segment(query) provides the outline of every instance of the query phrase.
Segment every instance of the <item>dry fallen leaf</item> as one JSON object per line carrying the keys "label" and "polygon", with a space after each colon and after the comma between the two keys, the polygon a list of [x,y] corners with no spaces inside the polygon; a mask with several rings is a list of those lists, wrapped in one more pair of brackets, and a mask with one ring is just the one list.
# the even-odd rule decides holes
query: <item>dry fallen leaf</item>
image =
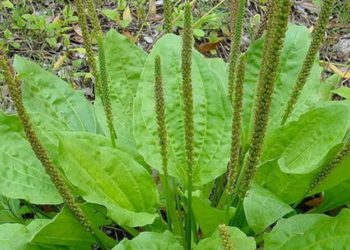
{"label": "dry fallen leaf", "polygon": [[79,25],[73,25],[73,29],[77,35],[78,35],[82,37],[82,31]]}
{"label": "dry fallen leaf", "polygon": [[343,71],[338,68],[338,67],[331,63],[329,63],[328,66],[329,69],[343,78],[348,79],[346,78],[350,78],[350,67],[347,71]]}
{"label": "dry fallen leaf", "polygon": [[127,37],[130,42],[135,43],[137,42],[137,37],[134,37],[129,31],[125,30],[122,34]]}
{"label": "dry fallen leaf", "polygon": [[316,207],[320,206],[320,205],[323,201],[323,197],[319,197],[312,199],[306,202],[305,204],[310,207]]}
{"label": "dry fallen leaf", "polygon": [[155,0],[150,0],[149,3],[149,17],[152,18],[156,15],[156,4]]}
{"label": "dry fallen leaf", "polygon": [[127,6],[124,11],[123,14],[123,20],[126,20],[130,22],[132,21],[132,17],[131,13],[130,8],[131,7]]}
{"label": "dry fallen leaf", "polygon": [[200,44],[198,48],[199,51],[203,53],[206,52],[210,52],[212,50],[216,49],[219,44],[223,41],[223,39],[219,39],[217,42],[211,43],[213,42],[208,42]]}
{"label": "dry fallen leaf", "polygon": [[65,55],[64,53],[63,56],[62,54],[54,64],[53,66],[53,70],[57,70],[62,66],[64,62],[67,57],[66,53]]}

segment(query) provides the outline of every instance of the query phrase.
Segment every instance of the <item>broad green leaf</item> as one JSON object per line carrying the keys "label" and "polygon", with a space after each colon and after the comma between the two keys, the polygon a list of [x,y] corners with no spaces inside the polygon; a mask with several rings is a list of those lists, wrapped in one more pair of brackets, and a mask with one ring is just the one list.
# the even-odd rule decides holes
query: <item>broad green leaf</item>
{"label": "broad green leaf", "polygon": [[[233,249],[238,250],[255,250],[256,248],[256,244],[254,239],[255,238],[246,236],[242,231],[235,227],[227,227],[230,235],[230,239],[233,245]],[[222,241],[218,230],[216,230],[211,237],[210,237],[199,242],[199,243],[195,248],[195,250],[224,250],[222,246]]]}
{"label": "broad green leaf", "polygon": [[[306,27],[294,25],[290,25],[287,32],[284,45],[281,56],[280,65],[278,70],[272,102],[269,126],[271,128],[278,126],[280,124],[286,104],[291,93],[296,80],[296,77],[302,66],[302,63],[306,55],[310,41],[310,34]],[[244,90],[243,119],[244,141],[244,146],[249,146],[249,141],[253,119],[255,97],[257,82],[258,82],[263,50],[264,37],[252,43],[247,52],[247,67],[245,77]],[[307,83],[304,88],[291,118],[292,119],[296,118],[311,106],[312,107],[319,100],[318,91],[321,73],[321,68],[316,62]]]}
{"label": "broad green leaf", "polygon": [[220,78],[223,85],[226,91],[227,86],[228,76],[228,64],[224,62],[224,60],[220,58],[207,58],[207,61],[212,69]]}
{"label": "broad green leaf", "polygon": [[[350,163],[350,155],[349,155],[344,158],[344,159],[338,166],[338,167],[333,170],[325,179],[321,184],[318,189],[315,190],[315,192],[318,192],[326,190],[336,186],[344,181],[349,180],[350,178],[350,167],[349,169]],[[335,153],[334,153],[332,158],[336,157],[335,156]]]}
{"label": "broad green leaf", "polygon": [[350,180],[348,180],[330,189],[325,191],[323,195],[323,200],[320,206],[315,208],[312,212],[319,213],[323,213],[346,204],[350,203],[350,198],[349,194],[350,190]]}
{"label": "broad green leaf", "polygon": [[0,112],[0,142],[1,140],[0,149],[0,194],[8,198],[17,199],[24,199],[35,204],[57,204],[62,202],[61,198],[42,165],[36,158],[32,150],[23,133],[23,130],[18,118],[13,115],[6,115]]}
{"label": "broad green leaf", "polygon": [[350,118],[350,106],[348,102],[332,102],[327,105],[310,111],[301,116],[298,120],[290,123],[271,132],[267,135],[262,158],[262,163],[271,160],[278,159],[278,164],[283,172],[293,174],[303,174],[308,173],[318,168],[327,154],[332,148],[341,143],[349,126]]}
{"label": "broad green leaf", "polygon": [[[326,166],[336,154],[336,150],[327,156],[327,161],[324,162],[321,167],[309,173],[303,174],[290,174],[282,172],[276,161],[268,162],[262,165],[259,169],[256,177],[256,181],[260,184],[265,185],[267,189],[268,189],[276,195],[281,199],[289,204],[297,201],[304,197],[305,193],[309,186],[311,182],[324,166]],[[319,187],[312,192],[316,193],[327,190],[341,183],[346,180],[350,180],[350,171],[349,167],[350,161],[350,155],[344,159],[344,160],[337,168],[330,173],[325,179]]]}
{"label": "broad green leaf", "polygon": [[[182,76],[181,71],[181,49],[182,41],[180,37],[168,34],[164,36],[156,43],[147,59],[140,81],[134,105],[134,133],[138,150],[148,164],[161,172],[161,158],[158,140],[155,108],[154,85],[154,62],[157,55],[161,56],[165,94],[166,124],[168,132],[169,164],[169,174],[178,178],[184,182],[187,177],[186,159],[184,138],[183,105],[181,93]],[[229,154],[230,142],[231,106],[227,98],[220,79],[200,53],[193,50],[193,70],[192,74],[193,82],[194,104],[194,135],[195,157],[193,169],[193,177],[194,185],[198,186],[208,183],[225,172]]]}
{"label": "broad green leaf", "polygon": [[315,249],[348,249],[350,242],[350,209],[343,209],[340,214],[335,217],[330,217],[325,215],[317,214],[297,215],[287,219],[281,219],[270,233],[264,235],[264,245],[266,250],[275,250],[279,249],[283,250],[308,249],[312,250]]}
{"label": "broad green leaf", "polygon": [[253,185],[249,191],[243,202],[244,206],[245,215],[249,226],[253,229],[255,233],[261,233],[265,229],[276,221],[281,218],[285,215],[294,211],[289,205],[285,203],[269,191],[257,185]]}
{"label": "broad green leaf", "polygon": [[346,87],[342,87],[338,88],[332,91],[334,93],[348,100],[350,100],[350,88]]}
{"label": "broad green leaf", "polygon": [[[106,34],[105,41],[105,49],[107,69],[110,79],[110,95],[113,111],[113,116],[115,128],[118,138],[119,143],[135,150],[135,140],[132,133],[133,103],[141,73],[142,73],[147,54],[144,52],[129,41],[128,38],[120,34],[116,31],[112,29]],[[109,133],[101,100],[98,96],[96,99],[95,106],[96,112],[105,134],[109,134]]]}
{"label": "broad green leaf", "polygon": [[22,217],[23,213],[22,212],[26,213],[28,211],[22,211],[25,210],[20,208],[20,201],[18,200],[13,199],[9,199],[3,196],[0,196],[0,224],[9,223],[16,223],[23,224],[25,220]]}
{"label": "broad green leaf", "polygon": [[44,226],[50,220],[44,219],[38,219],[33,221],[27,226],[20,224],[16,224],[8,223],[0,225],[0,244],[1,250],[42,250],[41,247],[30,244],[32,238],[42,226]]}
{"label": "broad green leaf", "polygon": [[[25,105],[28,111],[36,125],[43,129],[53,128],[55,130],[64,130],[87,131],[96,133],[100,131],[100,127],[98,123],[92,106],[83,95],[82,91],[76,91],[68,84],[55,75],[44,70],[36,64],[28,60],[18,56],[15,56],[14,65],[15,69],[18,73],[23,86],[23,97]],[[52,126],[53,121],[56,126]]]}
{"label": "broad green leaf", "polygon": [[211,235],[217,229],[218,225],[223,224],[227,224],[234,214],[235,209],[234,208],[230,208],[230,210],[227,215],[227,210],[221,210],[211,207],[209,203],[197,197],[193,197],[193,201],[192,206],[194,216],[196,221],[199,226],[204,237],[207,237]]}
{"label": "broad green leaf", "polygon": [[77,189],[79,194],[87,201],[105,206],[107,209],[108,216],[119,224],[133,227],[137,226],[141,226],[152,223],[155,217],[155,208],[158,202],[158,195],[156,187],[150,174],[140,165],[127,154],[119,150],[109,147],[101,147],[92,145],[92,141],[89,142],[76,140],[75,138],[66,137],[61,139],[60,148],[60,157],[62,167],[68,179]]}
{"label": "broad green leaf", "polygon": [[0,227],[0,245],[2,249],[7,250],[15,250],[24,249],[24,246],[29,240],[30,235],[25,226],[21,224],[12,224],[9,223],[5,224],[1,224]]}
{"label": "broad green leaf", "polygon": [[171,232],[167,231],[163,233],[145,232],[142,233],[133,239],[129,240],[125,239],[122,241],[115,247],[111,250],[168,250],[180,250],[184,249],[177,239]]}
{"label": "broad green leaf", "polygon": [[[262,159],[263,164],[259,167],[256,179],[257,182],[268,189],[284,201],[290,204],[298,200],[303,197],[307,188],[315,177],[335,156],[340,146],[348,128],[349,118],[349,103],[345,101],[339,102],[328,103],[321,107],[313,109],[301,116],[299,120],[285,125],[268,134]],[[313,191],[314,193],[326,190],[337,185],[350,177],[349,163],[350,157],[346,157],[342,163],[327,177],[319,188]],[[286,152],[305,159],[299,162],[299,168],[292,164],[298,161],[292,162],[289,166],[280,163],[279,159],[284,155],[285,159],[288,159]],[[299,133],[304,133],[304,138],[300,138]],[[300,139],[298,143],[292,142],[299,137]],[[318,123],[310,127],[308,124],[316,122]],[[308,134],[303,130],[307,128]],[[287,148],[291,149],[288,151],[283,151]],[[342,127],[337,126],[342,123]],[[312,148],[313,155],[310,154]],[[294,152],[291,151],[294,146]],[[295,154],[299,151],[299,155]],[[334,120],[338,121],[335,124]]]}
{"label": "broad green leaf", "polygon": [[31,243],[36,244],[54,245],[61,246],[73,246],[80,247],[86,249],[90,248],[92,244],[96,242],[90,233],[86,232],[85,230],[69,210],[69,209],[65,207],[61,210],[62,211],[58,214],[41,228],[32,239]]}

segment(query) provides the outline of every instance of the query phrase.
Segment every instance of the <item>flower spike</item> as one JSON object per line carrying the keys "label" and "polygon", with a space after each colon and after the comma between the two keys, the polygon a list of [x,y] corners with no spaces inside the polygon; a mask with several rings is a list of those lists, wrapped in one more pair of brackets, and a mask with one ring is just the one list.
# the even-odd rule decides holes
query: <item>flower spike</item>
{"label": "flower spike", "polygon": [[172,0],[164,0],[164,6],[163,4],[164,12],[164,29],[165,33],[172,33],[172,28],[173,16],[172,18],[173,5]]}
{"label": "flower spike", "polygon": [[95,78],[96,84],[96,89],[99,95],[101,93],[101,89],[99,79],[99,75],[94,55],[93,51],[92,40],[89,30],[84,6],[82,0],[75,0],[75,3],[77,8],[77,12],[84,42],[84,46],[86,50],[87,60],[89,66],[91,70],[92,74]]}
{"label": "flower spike", "polygon": [[246,0],[233,0],[232,4],[231,31],[232,32],[231,39],[231,43],[230,62],[229,66],[228,89],[228,95],[231,102],[233,98],[233,96],[235,79],[236,75],[235,76],[238,61],[240,53],[240,47],[242,36],[244,17],[246,4]]}
{"label": "flower spike", "polygon": [[297,102],[301,92],[309,76],[315,60],[316,55],[319,50],[322,43],[324,39],[324,35],[329,18],[332,12],[333,7],[335,0],[324,0],[323,3],[317,25],[312,35],[312,41],[306,56],[301,70],[299,74],[295,85],[294,85],[292,93],[288,101],[286,109],[282,119],[282,125],[285,123],[289,116],[293,111],[294,107]]}
{"label": "flower spike", "polygon": [[230,194],[234,193],[233,192],[235,179],[238,171],[237,170],[239,164],[240,154],[240,140],[242,117],[243,88],[244,81],[245,77],[246,55],[241,55],[239,64],[237,68],[236,78],[233,107],[234,112],[232,119],[231,144],[231,151],[230,160],[228,166],[228,189]]}
{"label": "flower spike", "polygon": [[93,29],[97,41],[99,60],[99,79],[101,87],[101,97],[108,126],[110,134],[111,142],[114,147],[116,146],[116,141],[117,136],[114,125],[113,118],[113,109],[110,101],[109,86],[109,76],[107,70],[105,55],[104,47],[104,43],[102,29],[98,17],[94,0],[86,0],[89,15]]}
{"label": "flower spike", "polygon": [[227,226],[223,224],[220,224],[222,225],[219,225],[219,234],[221,239],[223,250],[234,250],[233,245],[231,241],[229,232]]}
{"label": "flower spike", "polygon": [[255,174],[259,161],[263,145],[268,122],[274,85],[276,78],[282,48],[284,43],[285,33],[286,33],[291,4],[289,0],[283,0],[279,1],[273,1],[273,13],[272,17],[268,22],[268,26],[263,56],[260,73],[255,106],[254,119],[254,124],[250,146],[251,144],[248,157],[241,171],[237,184],[237,193],[240,199],[242,200],[250,186]]}
{"label": "flower spike", "polygon": [[310,184],[309,188],[306,193],[306,195],[310,195],[312,191],[313,191],[322,184],[322,183],[326,178],[326,177],[330,175],[332,171],[340,165],[343,161],[350,153],[350,137],[340,149],[333,160],[324,168],[318,173],[314,179]]}
{"label": "flower spike", "polygon": [[187,249],[191,249],[192,233],[192,191],[193,187],[192,178],[194,158],[194,132],[193,109],[193,102],[192,71],[192,54],[193,38],[192,21],[191,4],[187,2],[185,5],[184,20],[183,40],[182,57],[182,86],[183,104],[184,126],[185,140],[185,144],[187,163],[187,193],[188,197],[187,204],[186,227],[186,237]]}

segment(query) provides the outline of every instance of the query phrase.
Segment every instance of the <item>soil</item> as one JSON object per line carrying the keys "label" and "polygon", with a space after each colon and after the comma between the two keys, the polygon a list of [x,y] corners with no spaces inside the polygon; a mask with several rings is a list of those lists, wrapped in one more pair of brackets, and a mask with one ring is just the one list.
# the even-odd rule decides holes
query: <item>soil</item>
{"label": "soil", "polygon": [[[68,26],[65,34],[69,37],[70,43],[69,47],[64,46],[62,39],[59,39],[55,48],[48,46],[44,39],[37,39],[26,31],[13,31],[14,40],[20,45],[17,49],[9,45],[8,54],[12,56],[16,54],[29,58],[37,62],[45,68],[54,72],[64,79],[72,83],[74,87],[84,89],[86,96],[90,99],[94,99],[91,79],[86,75],[88,68],[85,61],[85,55],[79,52],[78,48],[83,48],[83,41],[80,28],[76,22]],[[124,30],[115,22],[107,20],[105,16],[99,15],[104,31],[114,28],[127,36],[139,46],[148,51],[160,36],[163,17],[163,0],[156,0],[153,8],[157,11],[150,14],[148,11],[149,5],[137,6],[131,4],[136,1],[130,1],[130,16],[133,20]],[[324,62],[325,72],[330,72],[329,63],[336,65],[341,71],[346,72],[350,67],[350,22],[341,22],[336,6],[334,13],[329,23],[326,35],[326,40],[321,50],[320,57]],[[196,39],[196,46],[200,51],[208,56],[218,56],[227,59],[229,55],[230,43],[228,28],[229,10],[229,0],[214,11],[223,16],[221,26],[224,28],[210,30],[210,27],[205,29],[206,36]],[[317,20],[320,9],[312,0],[294,0],[291,22],[313,28]],[[29,1],[31,13],[38,15],[46,15],[52,20],[61,18],[66,3],[62,1],[45,0],[43,1]],[[260,4],[261,0],[248,0],[248,4],[242,48],[243,51],[248,47],[251,41],[250,36],[250,26],[257,14],[263,18],[266,12],[266,6]],[[221,1],[205,1],[197,0],[194,10],[195,19],[204,15]],[[0,108],[4,109],[9,112],[13,111],[6,86],[2,83],[0,77],[0,89],[1,93]],[[117,9],[117,1],[96,1],[101,3],[101,9]],[[221,42],[215,43],[209,42],[208,35],[211,31],[215,31]],[[0,23],[12,17],[8,8],[0,13]],[[349,79],[343,79],[338,85],[349,85]],[[181,33],[181,28],[175,28],[174,33]],[[208,51],[204,49],[207,44],[212,50]],[[4,29],[0,33],[1,38],[4,34]],[[142,8],[144,13],[139,14]],[[77,61],[82,62],[77,66]],[[342,4],[343,0],[337,0]]]}

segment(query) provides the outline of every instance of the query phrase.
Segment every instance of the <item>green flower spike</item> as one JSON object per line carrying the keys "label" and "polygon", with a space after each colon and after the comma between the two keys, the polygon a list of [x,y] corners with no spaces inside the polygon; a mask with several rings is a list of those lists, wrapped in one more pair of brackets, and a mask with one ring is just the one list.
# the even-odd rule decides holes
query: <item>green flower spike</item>
{"label": "green flower spike", "polygon": [[94,33],[95,36],[101,35],[102,37],[102,29],[98,17],[96,9],[95,0],[86,0],[86,4],[87,6],[88,12],[92,26]]}
{"label": "green flower spike", "polygon": [[163,5],[164,11],[164,29],[165,33],[172,33],[172,28],[173,16],[172,18],[173,5],[172,0],[164,0],[164,7]]}
{"label": "green flower spike", "polygon": [[223,250],[234,250],[234,249],[233,245],[231,241],[229,232],[226,226],[227,225],[222,224],[220,225],[219,226],[219,232],[222,243],[222,246]]}
{"label": "green flower spike", "polygon": [[160,149],[162,160],[162,166],[164,175],[168,177],[168,150],[167,146],[168,142],[168,137],[165,120],[165,105],[164,94],[162,74],[161,67],[161,60],[158,55],[155,60],[155,108],[158,128],[158,132]]}
{"label": "green flower spike", "polygon": [[234,114],[233,112],[232,122],[231,145],[231,151],[230,160],[228,166],[228,184],[227,184],[229,192],[231,195],[233,192],[235,179],[237,174],[237,169],[239,165],[240,153],[240,140],[242,117],[243,88],[243,86],[245,77],[245,73],[246,55],[241,55],[239,64],[237,68],[237,76],[235,86],[235,92],[233,106]]}
{"label": "green flower spike", "polygon": [[[231,102],[233,98],[233,96],[235,79],[235,75],[237,66],[236,66],[239,58],[240,52],[240,46],[242,37],[244,17],[246,4],[246,0],[237,0],[233,0],[232,6],[232,10],[231,33],[232,33],[231,38],[231,43],[230,62],[229,66],[228,89],[228,94]],[[234,9],[237,8],[239,9]]]}
{"label": "green flower spike", "polygon": [[17,77],[15,76],[13,68],[8,59],[0,48],[0,68],[3,72],[4,77],[9,89],[11,97],[17,110],[17,114],[21,122],[26,136],[36,156],[40,161],[49,176],[50,176],[51,180],[62,197],[65,203],[79,221],[82,224],[86,231],[93,233],[91,224],[88,220],[66,184],[61,174],[56,167],[49,158],[48,154],[39,138],[36,133],[24,106],[23,104],[21,90],[21,85]]}
{"label": "green flower spike", "polygon": [[297,102],[301,92],[309,76],[315,60],[316,54],[317,54],[324,39],[324,35],[329,18],[332,13],[332,11],[335,0],[324,0],[319,17],[318,22],[312,34],[312,41],[308,51],[301,70],[299,74],[295,85],[294,85],[292,93],[288,101],[286,109],[284,115],[282,119],[282,125],[285,123],[289,116],[293,111],[294,107]]}
{"label": "green flower spike", "polygon": [[84,42],[84,46],[86,50],[87,60],[89,66],[91,70],[92,74],[95,78],[96,84],[96,89],[99,94],[101,93],[101,87],[99,81],[99,76],[97,67],[93,51],[92,40],[89,31],[86,15],[84,6],[82,0],[75,0],[80,25]]}
{"label": "green flower spike", "polygon": [[193,109],[193,99],[192,76],[191,77],[192,69],[192,50],[193,40],[192,21],[191,4],[187,2],[185,6],[184,19],[183,41],[182,56],[182,84],[183,106],[184,121],[185,143],[187,162],[187,172],[188,176],[187,185],[187,192],[188,198],[187,202],[186,227],[186,249],[191,249],[191,245],[192,237],[191,233],[192,229],[192,196],[193,182],[192,178],[194,158],[194,132]]}
{"label": "green flower spike", "polygon": [[262,19],[260,24],[259,25],[258,29],[254,37],[255,40],[261,37],[266,29],[267,25],[268,19],[272,13],[272,11],[273,3],[272,5],[273,0],[268,0],[268,2],[266,4],[267,9],[265,14]]}
{"label": "green flower spike", "polygon": [[238,14],[239,6],[239,0],[233,0],[231,1],[230,12],[230,26],[231,38],[233,35],[235,30],[235,26]]}
{"label": "green flower spike", "polygon": [[163,177],[162,180],[166,196],[167,219],[169,230],[174,231],[178,233],[181,232],[181,227],[179,222],[176,216],[176,200],[175,195],[172,190],[170,186],[170,181],[168,171],[168,147],[167,149],[168,141],[168,137],[165,119],[165,104],[163,84],[161,65],[161,60],[158,55],[155,60],[155,107],[158,129],[159,143],[162,160]]}
{"label": "green flower spike", "polygon": [[274,84],[276,79],[276,74],[278,69],[281,51],[283,45],[288,23],[288,19],[291,5],[289,0],[274,1],[272,18],[268,22],[268,27],[260,73],[255,106],[254,119],[254,124],[249,153],[248,157],[241,171],[237,184],[237,193],[240,199],[243,199],[254,177],[261,153],[268,122],[272,96],[274,88]]}
{"label": "green flower spike", "polygon": [[106,61],[105,56],[103,36],[102,30],[98,18],[95,5],[94,0],[87,0],[87,5],[88,11],[94,32],[96,36],[98,49],[99,63],[100,75],[99,73],[100,78],[99,78],[101,85],[101,96],[106,117],[107,123],[109,129],[111,141],[113,146],[116,146],[115,138],[117,137],[114,126],[113,119],[113,113],[112,106],[110,101],[109,88],[109,77],[107,71]]}
{"label": "green flower spike", "polygon": [[307,189],[306,195],[310,195],[312,191],[319,187],[326,178],[326,177],[330,175],[332,171],[336,168],[343,162],[344,158],[348,156],[350,152],[350,139],[347,139],[347,141],[341,148],[338,152],[334,159],[324,168],[322,169],[320,173],[319,172],[311,183],[308,190]]}

